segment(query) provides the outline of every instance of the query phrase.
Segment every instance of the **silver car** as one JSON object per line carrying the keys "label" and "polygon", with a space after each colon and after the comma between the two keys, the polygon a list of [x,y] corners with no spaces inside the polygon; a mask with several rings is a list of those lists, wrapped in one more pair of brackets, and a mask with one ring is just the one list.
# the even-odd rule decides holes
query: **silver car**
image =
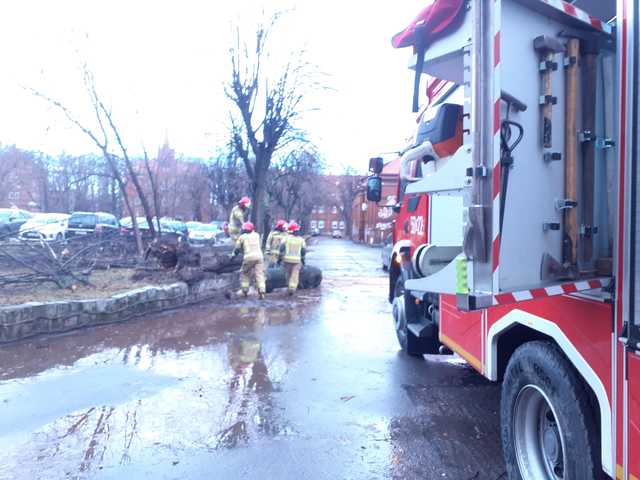
{"label": "silver car", "polygon": [[382,269],[386,271],[390,268],[391,256],[393,248],[393,235],[389,234],[386,238],[383,244],[381,251]]}

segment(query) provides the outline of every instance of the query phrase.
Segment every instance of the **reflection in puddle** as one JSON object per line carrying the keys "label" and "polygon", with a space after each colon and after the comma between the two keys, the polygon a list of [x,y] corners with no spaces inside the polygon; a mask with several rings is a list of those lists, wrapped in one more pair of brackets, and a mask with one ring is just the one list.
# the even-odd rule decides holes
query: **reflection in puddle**
{"label": "reflection in puddle", "polygon": [[277,400],[279,386],[296,356],[294,334],[272,339],[265,329],[270,326],[297,329],[296,323],[316,317],[316,297],[292,308],[284,301],[270,300],[267,304],[239,305],[191,309],[129,323],[79,331],[72,334],[10,345],[0,350],[0,404],[4,412],[0,417],[0,450],[5,452],[0,467],[0,478],[20,470],[25,478],[42,478],[41,462],[54,467],[45,477],[73,476],[102,470],[105,465],[129,465],[133,460],[142,461],[159,448],[171,452],[194,447],[212,451],[237,447],[258,439],[293,435],[296,431],[284,418]]}

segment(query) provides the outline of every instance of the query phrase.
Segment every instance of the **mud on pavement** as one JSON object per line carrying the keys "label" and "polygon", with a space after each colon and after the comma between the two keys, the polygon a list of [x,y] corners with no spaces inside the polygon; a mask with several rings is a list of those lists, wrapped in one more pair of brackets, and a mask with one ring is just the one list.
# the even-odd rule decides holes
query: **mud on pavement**
{"label": "mud on pavement", "polygon": [[398,352],[385,291],[387,280],[380,267],[379,250],[340,241],[324,240],[314,247],[308,262],[324,267],[324,281],[320,289],[302,292],[292,299],[277,291],[261,303],[255,297],[143,318],[132,322],[89,329],[2,347],[0,354],[0,478],[180,478],[345,479],[412,478],[499,479],[504,473],[499,440],[499,388],[481,378],[454,356],[410,358]]}

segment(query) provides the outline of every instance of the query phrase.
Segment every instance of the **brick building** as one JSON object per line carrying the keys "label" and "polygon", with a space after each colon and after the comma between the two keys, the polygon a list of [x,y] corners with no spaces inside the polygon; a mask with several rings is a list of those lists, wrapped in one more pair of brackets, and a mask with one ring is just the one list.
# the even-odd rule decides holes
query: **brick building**
{"label": "brick building", "polygon": [[3,148],[0,154],[0,207],[5,208],[13,207],[31,211],[37,211],[41,210],[43,187],[44,173],[30,152],[24,151],[13,146]]}
{"label": "brick building", "polygon": [[350,235],[349,228],[351,221],[351,211],[350,206],[362,177],[358,176],[344,175],[326,175],[321,178],[321,183],[319,187],[323,193],[323,202],[319,203],[313,209],[309,221],[309,226],[311,230],[318,229],[321,235],[331,235],[333,231],[339,230],[344,238]]}
{"label": "brick building", "polygon": [[393,209],[397,202],[397,196],[400,168],[400,157],[385,165],[381,173],[382,185],[382,194],[380,203],[371,202],[366,200],[366,181],[362,182],[361,186],[353,202],[352,209],[352,237],[354,241],[371,244],[381,244],[392,233],[393,225],[396,215]]}

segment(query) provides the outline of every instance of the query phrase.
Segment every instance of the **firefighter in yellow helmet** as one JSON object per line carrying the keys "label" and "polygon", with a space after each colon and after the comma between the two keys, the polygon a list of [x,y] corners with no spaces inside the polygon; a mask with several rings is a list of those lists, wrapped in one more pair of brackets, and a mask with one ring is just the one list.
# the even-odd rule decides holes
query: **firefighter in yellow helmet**
{"label": "firefighter in yellow helmet", "polygon": [[233,241],[237,240],[241,233],[243,224],[248,221],[248,213],[251,206],[251,200],[246,196],[241,198],[231,211],[228,224],[228,232]]}
{"label": "firefighter in yellow helmet", "polygon": [[291,222],[288,227],[289,235],[282,243],[280,248],[279,263],[283,261],[287,279],[288,289],[289,295],[293,295],[298,286],[299,280],[299,274],[305,258],[306,250],[306,243],[301,234],[300,229],[296,222]]}
{"label": "firefighter in yellow helmet", "polygon": [[233,254],[235,257],[242,251],[243,257],[240,279],[241,289],[245,297],[248,295],[249,288],[251,279],[253,278],[260,299],[263,299],[265,295],[265,281],[263,255],[260,244],[260,237],[258,233],[254,231],[254,225],[250,222],[245,222],[242,227],[242,232],[237,241]]}
{"label": "firefighter in yellow helmet", "polygon": [[274,266],[278,261],[281,243],[287,238],[287,225],[285,220],[277,220],[274,230],[269,233],[266,243],[266,253],[269,266]]}

